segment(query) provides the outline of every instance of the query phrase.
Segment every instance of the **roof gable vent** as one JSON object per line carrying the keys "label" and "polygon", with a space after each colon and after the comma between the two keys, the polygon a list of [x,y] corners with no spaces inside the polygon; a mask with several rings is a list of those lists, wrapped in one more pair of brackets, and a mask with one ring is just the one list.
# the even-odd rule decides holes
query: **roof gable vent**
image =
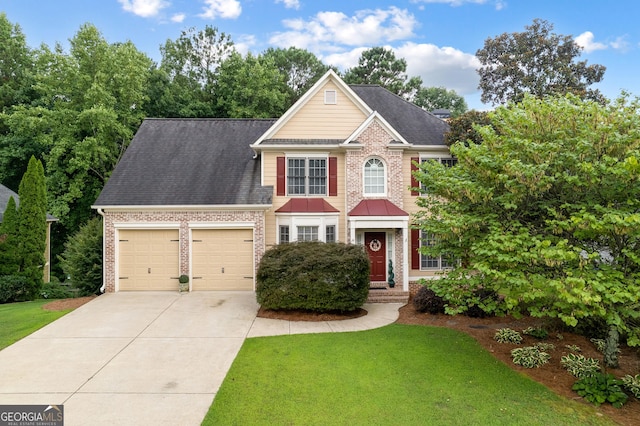
{"label": "roof gable vent", "polygon": [[337,94],[336,90],[325,90],[324,93],[324,103],[327,104],[337,104]]}

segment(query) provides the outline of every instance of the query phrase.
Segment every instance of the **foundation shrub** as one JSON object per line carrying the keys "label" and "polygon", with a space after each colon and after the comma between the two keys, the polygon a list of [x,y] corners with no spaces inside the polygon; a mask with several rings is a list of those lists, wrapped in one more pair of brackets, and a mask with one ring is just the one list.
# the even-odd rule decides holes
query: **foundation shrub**
{"label": "foundation shrub", "polygon": [[258,303],[264,308],[278,310],[305,310],[318,312],[337,311],[346,312],[355,310],[365,303],[369,290],[369,259],[362,246],[341,243],[299,242],[278,245],[268,250],[263,257],[258,268],[256,280],[257,284],[256,291]]}
{"label": "foundation shrub", "polygon": [[423,286],[417,292],[413,299],[413,303],[414,307],[418,312],[434,314],[444,313],[445,309],[445,303],[443,298],[437,295],[434,291],[427,287]]}
{"label": "foundation shrub", "polygon": [[31,300],[29,293],[29,282],[27,278],[21,275],[2,275],[0,278],[0,303],[7,303]]}

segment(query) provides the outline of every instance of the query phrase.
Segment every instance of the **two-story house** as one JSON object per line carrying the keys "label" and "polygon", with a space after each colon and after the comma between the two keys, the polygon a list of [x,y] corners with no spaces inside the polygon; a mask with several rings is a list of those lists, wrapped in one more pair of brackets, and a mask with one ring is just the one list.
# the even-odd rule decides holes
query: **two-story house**
{"label": "two-story house", "polygon": [[417,185],[411,173],[416,163],[427,160],[452,161],[443,137],[449,126],[440,119],[379,86],[345,84],[333,71],[329,71],[279,119],[146,119],[94,205],[104,217],[104,290],[109,292],[128,290],[177,290],[179,274],[189,275],[191,290],[254,290],[256,268],[264,252],[272,245],[304,240],[339,241],[364,245],[371,259],[371,287],[386,287],[392,270],[396,287],[405,291],[419,278],[432,276],[444,266],[441,260],[420,255],[417,248],[429,241],[411,227],[411,214],[416,212]]}

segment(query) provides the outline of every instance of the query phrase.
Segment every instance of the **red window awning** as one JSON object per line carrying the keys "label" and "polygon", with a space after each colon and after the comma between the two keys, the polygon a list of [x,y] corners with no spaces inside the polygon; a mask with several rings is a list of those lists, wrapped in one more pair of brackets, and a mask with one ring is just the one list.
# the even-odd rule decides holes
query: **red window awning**
{"label": "red window awning", "polygon": [[349,212],[349,216],[409,216],[409,214],[388,200],[384,199],[369,199],[367,200],[363,200],[353,209]]}

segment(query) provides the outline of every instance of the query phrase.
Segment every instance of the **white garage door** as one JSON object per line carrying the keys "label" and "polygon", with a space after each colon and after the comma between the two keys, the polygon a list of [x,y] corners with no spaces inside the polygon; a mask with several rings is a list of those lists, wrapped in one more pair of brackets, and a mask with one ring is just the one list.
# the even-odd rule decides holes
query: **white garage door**
{"label": "white garage door", "polygon": [[119,290],[123,291],[158,290],[178,290],[179,256],[179,230],[119,230],[119,249],[118,266]]}
{"label": "white garage door", "polygon": [[192,290],[253,290],[253,231],[249,229],[193,229],[192,234]]}

